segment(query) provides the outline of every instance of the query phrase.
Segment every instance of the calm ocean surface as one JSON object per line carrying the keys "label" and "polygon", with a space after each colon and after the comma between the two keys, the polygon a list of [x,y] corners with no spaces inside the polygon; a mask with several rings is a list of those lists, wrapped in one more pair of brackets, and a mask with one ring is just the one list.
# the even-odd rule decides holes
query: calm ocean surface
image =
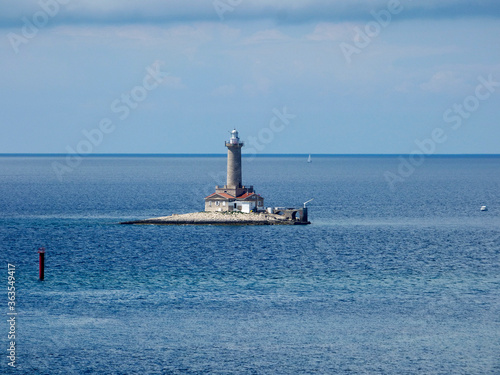
{"label": "calm ocean surface", "polygon": [[[397,172],[399,159],[388,157],[314,158],[309,165],[303,157],[265,157],[243,160],[243,181],[265,197],[266,206],[298,206],[312,197],[309,214],[312,226],[120,226],[117,222],[203,210],[203,197],[212,193],[216,184],[225,184],[225,157],[89,157],[59,180],[51,167],[54,161],[64,162],[64,158],[38,157],[0,157],[0,233],[3,282],[7,288],[7,263],[16,265],[16,370],[8,367],[7,293],[2,293],[2,355],[0,373],[25,374],[500,374],[500,158],[430,158],[392,192],[383,176],[385,171]],[[46,247],[45,282],[38,282],[38,248]],[[481,205],[488,205],[489,212],[480,212]]]}

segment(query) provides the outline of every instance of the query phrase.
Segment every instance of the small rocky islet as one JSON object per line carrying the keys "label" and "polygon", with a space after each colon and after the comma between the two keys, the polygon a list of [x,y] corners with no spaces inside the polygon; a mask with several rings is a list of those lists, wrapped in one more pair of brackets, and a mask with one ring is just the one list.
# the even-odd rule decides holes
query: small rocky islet
{"label": "small rocky islet", "polygon": [[261,213],[224,212],[196,212],[198,213],[176,214],[170,216],[153,218],[142,220],[123,222],[120,224],[153,225],[290,225],[303,224],[299,221],[295,220],[291,220],[284,216],[279,214]]}

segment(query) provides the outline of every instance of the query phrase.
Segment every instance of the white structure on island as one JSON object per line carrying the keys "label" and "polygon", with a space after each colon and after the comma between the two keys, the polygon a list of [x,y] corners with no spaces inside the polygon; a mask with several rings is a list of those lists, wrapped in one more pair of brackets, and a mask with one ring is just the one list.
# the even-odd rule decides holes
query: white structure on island
{"label": "white structure on island", "polygon": [[237,130],[231,131],[231,138],[229,142],[225,142],[225,146],[228,148],[227,161],[227,183],[223,187],[217,186],[215,193],[205,198],[205,211],[238,211],[248,213],[255,211],[260,211],[264,210],[264,198],[254,192],[253,186],[248,187],[242,186],[242,172],[241,149],[244,145],[239,139]]}

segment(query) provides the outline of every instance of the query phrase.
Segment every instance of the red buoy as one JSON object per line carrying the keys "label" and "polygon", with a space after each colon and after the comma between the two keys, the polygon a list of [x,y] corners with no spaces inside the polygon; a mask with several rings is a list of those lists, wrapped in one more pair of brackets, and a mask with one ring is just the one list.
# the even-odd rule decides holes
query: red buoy
{"label": "red buoy", "polygon": [[44,262],[45,248],[41,247],[43,248],[39,248],[38,255],[39,253],[39,280],[42,281],[44,280]]}

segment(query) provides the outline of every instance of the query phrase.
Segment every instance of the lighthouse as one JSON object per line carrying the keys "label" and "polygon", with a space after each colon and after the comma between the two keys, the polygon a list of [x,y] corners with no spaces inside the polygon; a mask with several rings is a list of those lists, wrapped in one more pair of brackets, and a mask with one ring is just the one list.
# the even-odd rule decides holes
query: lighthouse
{"label": "lighthouse", "polygon": [[231,133],[231,137],[229,142],[225,142],[225,146],[226,146],[228,150],[227,157],[227,187],[236,189],[242,187],[242,179],[241,156],[241,150],[244,145],[240,140],[238,136],[238,132],[235,128]]}
{"label": "lighthouse", "polygon": [[244,186],[242,182],[242,163],[241,150],[244,144],[239,138],[238,130],[234,129],[231,133],[231,140],[224,142],[227,149],[227,175],[226,186],[215,186],[215,193],[205,198],[205,211],[240,211],[246,213],[264,210],[264,198],[254,192],[254,186]]}

